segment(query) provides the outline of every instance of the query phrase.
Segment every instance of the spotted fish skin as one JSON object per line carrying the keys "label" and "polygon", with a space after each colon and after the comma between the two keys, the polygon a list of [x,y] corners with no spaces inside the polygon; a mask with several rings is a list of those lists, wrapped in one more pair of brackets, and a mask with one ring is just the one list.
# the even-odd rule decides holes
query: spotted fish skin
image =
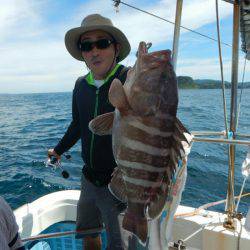
{"label": "spotted fish skin", "polygon": [[189,133],[176,117],[178,102],[178,92],[176,76],[171,63],[171,52],[168,50],[159,51],[148,53],[144,42],[141,42],[138,50],[138,57],[136,63],[133,68],[129,70],[125,84],[122,86],[121,82],[116,78],[112,83],[109,93],[109,100],[116,109],[114,113],[111,113],[98,117],[91,121],[89,127],[95,133],[102,135],[107,133],[107,124],[113,123],[112,129],[113,151],[118,167],[110,184],[111,192],[120,199],[127,202],[128,206],[123,221],[123,228],[136,235],[142,243],[146,242],[148,233],[147,222],[148,218],[157,218],[161,213],[168,196],[169,189],[173,176],[178,165],[178,161],[182,159],[183,149],[181,141],[186,140],[183,133]]}

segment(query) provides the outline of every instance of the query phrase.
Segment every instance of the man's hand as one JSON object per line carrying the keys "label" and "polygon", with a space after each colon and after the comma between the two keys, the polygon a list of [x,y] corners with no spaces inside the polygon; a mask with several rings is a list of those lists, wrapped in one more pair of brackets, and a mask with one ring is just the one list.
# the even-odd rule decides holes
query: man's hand
{"label": "man's hand", "polygon": [[48,156],[50,159],[52,155],[53,156],[56,157],[56,158],[59,162],[61,158],[61,156],[56,153],[54,149],[49,149],[48,152]]}

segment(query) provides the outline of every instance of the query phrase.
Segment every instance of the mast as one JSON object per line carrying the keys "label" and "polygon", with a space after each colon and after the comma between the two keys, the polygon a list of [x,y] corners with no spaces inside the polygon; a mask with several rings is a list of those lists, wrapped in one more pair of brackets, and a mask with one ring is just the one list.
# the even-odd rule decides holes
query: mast
{"label": "mast", "polygon": [[[231,82],[232,80],[231,89],[231,98],[230,121],[230,130],[232,133],[232,140],[236,139],[236,132],[237,110],[237,97],[238,75],[238,71],[239,41],[239,37],[240,15],[240,5],[239,0],[235,0],[233,4],[234,4],[233,23],[233,37],[232,60],[232,65]],[[227,201],[227,205],[226,209],[227,213],[227,219],[225,220],[224,227],[234,229],[235,204],[234,197],[234,186],[235,164],[235,157],[236,145],[230,143],[229,148],[229,163],[228,178]]]}
{"label": "mast", "polygon": [[174,70],[176,70],[177,62],[178,53],[178,49],[180,33],[181,18],[182,14],[182,10],[183,0],[177,0],[176,9],[175,23],[174,30],[174,35],[173,46],[173,50],[172,48],[173,53],[172,57],[173,65]]}
{"label": "mast", "polygon": [[[238,75],[239,37],[240,9],[239,0],[233,1],[227,1],[234,4],[233,29],[233,37],[232,60],[232,68],[231,81],[232,81],[231,88],[231,99],[230,122],[230,130],[232,133],[232,140],[236,140],[236,134],[237,112],[237,97]],[[224,227],[234,229],[235,206],[234,195],[234,186],[235,164],[235,151],[236,147],[235,144],[229,144],[229,162],[228,177],[227,200],[227,205],[226,209],[227,213],[227,218],[224,223]],[[175,26],[173,48],[173,57],[172,57],[174,69],[176,69],[178,52],[178,48],[181,22],[182,8],[183,0],[177,0],[176,9]]]}

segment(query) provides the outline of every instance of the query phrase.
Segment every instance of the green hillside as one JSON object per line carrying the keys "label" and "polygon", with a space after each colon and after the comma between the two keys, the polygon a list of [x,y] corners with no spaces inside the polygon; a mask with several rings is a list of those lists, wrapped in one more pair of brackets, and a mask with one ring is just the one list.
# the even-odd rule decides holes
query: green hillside
{"label": "green hillside", "polygon": [[[184,89],[214,89],[221,88],[221,82],[220,80],[204,79],[198,79],[194,80],[192,77],[188,76],[179,76],[177,77],[178,81],[178,84],[179,88]],[[230,88],[232,83],[225,81],[225,86],[226,88]],[[245,88],[250,88],[250,82],[245,82],[244,85]],[[239,88],[241,87],[241,83],[240,82],[238,86]]]}

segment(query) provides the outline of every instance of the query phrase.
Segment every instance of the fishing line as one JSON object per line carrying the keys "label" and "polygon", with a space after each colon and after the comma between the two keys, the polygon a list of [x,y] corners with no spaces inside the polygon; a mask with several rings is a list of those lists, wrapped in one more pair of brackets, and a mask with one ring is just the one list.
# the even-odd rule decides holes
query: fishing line
{"label": "fishing line", "polygon": [[[131,5],[119,0],[112,0],[114,1],[114,5],[117,9],[120,3],[128,7],[132,8],[141,12],[157,18],[164,21],[174,25],[176,24],[174,22],[164,18],[157,15],[141,9],[137,7]],[[206,38],[211,40],[215,42],[219,42],[214,38],[209,36],[196,31],[184,26],[180,25],[180,27],[195,34]],[[229,47],[231,47],[233,46],[229,44],[224,42],[222,42],[220,43]]]}

